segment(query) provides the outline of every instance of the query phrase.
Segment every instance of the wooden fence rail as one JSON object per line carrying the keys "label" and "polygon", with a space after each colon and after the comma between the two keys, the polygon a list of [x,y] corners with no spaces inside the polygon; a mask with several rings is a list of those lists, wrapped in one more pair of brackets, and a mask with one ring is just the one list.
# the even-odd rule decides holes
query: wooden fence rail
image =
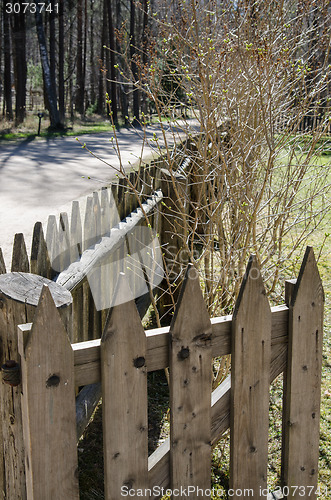
{"label": "wooden fence rail", "polygon": [[[26,464],[25,469],[27,500],[79,499],[75,419],[75,386],[98,382],[102,384],[103,410],[105,499],[118,500],[127,493],[132,498],[162,498],[162,489],[171,488],[174,499],[180,491],[186,491],[187,498],[210,498],[210,471],[211,449],[230,425],[230,474],[233,499],[245,498],[249,491],[252,498],[266,498],[267,466],[269,384],[285,370],[282,466],[284,483],[290,492],[287,498],[301,499],[304,487],[307,497],[316,499],[319,444],[320,393],[324,294],[313,251],[308,247],[297,281],[287,284],[286,305],[270,308],[267,300],[259,267],[255,258],[251,257],[232,316],[209,319],[200,288],[198,273],[192,265],[188,268],[171,326],[144,332],[125,274],[120,274],[117,289],[117,305],[110,309],[101,338],[70,345],[51,291],[44,286],[32,324],[18,326],[18,341],[21,360],[21,384],[18,391],[22,398],[22,417]],[[147,448],[147,372],[170,366],[170,436],[149,458]],[[232,364],[231,376],[211,393],[211,362],[213,357],[231,354]]]}

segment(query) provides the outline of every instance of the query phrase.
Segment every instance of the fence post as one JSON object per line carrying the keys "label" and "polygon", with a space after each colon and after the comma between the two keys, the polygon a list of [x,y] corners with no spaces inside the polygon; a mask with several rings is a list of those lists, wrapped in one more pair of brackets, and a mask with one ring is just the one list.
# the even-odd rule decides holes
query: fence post
{"label": "fence post", "polygon": [[[78,500],[79,496],[77,466],[75,395],[74,358],[69,339],[53,299],[49,287],[44,285],[33,321],[33,327],[27,339],[19,331],[19,351],[21,356],[22,376],[22,415],[25,452],[27,500],[63,500],[61,499]],[[65,290],[57,291],[58,295],[61,293],[65,302],[70,294]]]}
{"label": "fence post", "polygon": [[324,293],[312,247],[307,247],[296,285],[291,300],[289,312],[289,336],[285,406],[283,410],[285,414],[283,467],[284,475],[284,485],[289,487],[289,494],[286,498],[301,499],[303,489],[307,498],[316,499],[316,493],[318,476],[319,434],[320,412],[323,323]]}
{"label": "fence post", "polygon": [[[163,280],[160,286],[161,291],[159,301],[160,314],[172,317],[177,302],[182,273],[188,264],[188,260],[185,255],[184,248],[184,239],[187,232],[186,222],[187,212],[187,181],[185,177],[180,175],[172,174],[166,169],[161,169],[161,187],[163,195],[162,208],[162,216],[160,237],[164,259],[165,270],[167,278]],[[174,188],[174,183],[176,183],[177,195]],[[185,213],[182,212],[184,207]],[[181,198],[179,201],[178,196]]]}
{"label": "fence post", "polygon": [[146,355],[146,336],[130,290],[127,284],[125,276],[121,273],[117,289],[116,298],[118,304],[111,309],[107,320],[101,341],[101,365],[103,409],[103,428],[105,479],[105,500],[117,500],[133,489],[135,493],[130,498],[139,499],[139,489],[144,489],[148,487],[148,432],[147,409],[147,378]]}
{"label": "fence post", "polygon": [[198,271],[193,266],[189,264],[182,287],[177,308],[170,329],[171,346],[170,355],[170,414],[171,418],[170,435],[170,463],[171,489],[195,487],[201,488],[198,496],[197,490],[194,495],[204,498],[210,498],[205,491],[210,489],[211,451],[211,345],[212,327],[200,287]]}
{"label": "fence post", "polygon": [[244,492],[250,489],[250,494],[254,499],[266,497],[267,479],[268,444],[269,412],[269,387],[271,352],[271,311],[264,287],[259,266],[255,256],[251,256],[246,271],[235,307],[232,324],[231,371],[230,452],[230,487],[236,491],[242,491],[241,495],[236,494],[234,498],[242,498],[246,496]]}
{"label": "fence post", "polygon": [[[17,324],[32,322],[40,294],[43,284],[49,284],[51,290],[55,297],[63,318],[68,323],[68,310],[71,303],[71,295],[61,287],[46,278],[30,274],[14,272],[0,275],[0,338],[2,347],[1,352],[1,365],[10,360],[14,363],[19,361],[17,339]],[[11,500],[26,500],[25,479],[24,454],[21,407],[21,389],[20,385],[13,387],[2,383],[0,388],[1,394],[1,420],[5,461],[5,493],[7,498]],[[2,380],[8,378],[2,369]]]}

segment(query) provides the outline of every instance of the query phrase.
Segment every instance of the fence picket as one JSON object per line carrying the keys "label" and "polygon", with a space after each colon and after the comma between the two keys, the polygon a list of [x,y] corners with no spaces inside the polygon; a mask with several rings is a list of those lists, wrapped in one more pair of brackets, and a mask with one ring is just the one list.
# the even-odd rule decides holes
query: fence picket
{"label": "fence picket", "polygon": [[70,234],[71,262],[78,261],[82,253],[82,225],[80,213],[80,206],[78,201],[73,201],[72,204],[71,220],[70,227]]}
{"label": "fence picket", "polygon": [[57,271],[58,265],[57,263],[58,259],[58,233],[56,217],[54,215],[50,215],[48,218],[46,233],[46,243],[49,255],[52,268],[52,278],[54,277]]}
{"label": "fence picket", "polygon": [[70,236],[69,221],[67,213],[62,212],[59,218],[58,239],[59,261],[59,267],[58,271],[61,272],[69,266],[71,262],[70,247]]}
{"label": "fence picket", "polygon": [[[73,352],[66,332],[48,287],[44,285],[37,309],[32,330],[25,346],[21,342],[20,349],[22,363],[23,381],[22,411],[23,419],[23,429],[25,442],[30,444],[26,451],[27,500],[41,499],[46,500],[78,499],[79,495],[77,475],[77,465],[74,375]],[[47,335],[44,334],[47,324]]]}
{"label": "fence picket", "polygon": [[24,237],[23,233],[16,233],[15,236],[13,246],[11,272],[29,272],[29,260],[26,248]]}
{"label": "fence picket", "polygon": [[[254,498],[265,498],[261,491],[267,487],[268,436],[269,416],[269,383],[271,355],[271,312],[261,276],[260,268],[255,256],[251,256],[245,274],[233,315],[232,328],[231,387],[230,481],[230,487],[243,492],[248,489],[252,489]],[[244,498],[244,493],[233,497]]]}
{"label": "fence picket", "polygon": [[308,493],[308,487],[312,487],[308,498],[317,499],[316,493],[318,474],[319,441],[321,368],[322,364],[322,350],[324,293],[312,247],[308,247],[306,251],[299,275],[291,300],[289,315],[289,339],[285,405],[284,449],[284,484],[290,487],[289,499],[300,499],[301,489],[290,488],[299,485]]}
{"label": "fence picket", "polygon": [[0,247],[0,274],[5,274],[6,272],[6,268],[3,256],[2,250]]}
{"label": "fence picket", "polygon": [[[204,490],[210,489],[211,447],[211,342],[212,330],[208,312],[200,289],[198,272],[193,266],[189,266],[184,281],[175,315],[170,328],[171,343],[170,362],[170,413],[171,417],[170,436],[171,445],[170,450],[171,488],[187,488],[195,484]],[[209,498],[202,493],[201,498]]]}
{"label": "fence picket", "polygon": [[52,270],[49,256],[41,222],[37,222],[34,227],[32,242],[31,253],[31,262],[30,260],[31,273],[36,274],[51,279],[52,275]]}
{"label": "fence picket", "polygon": [[[116,298],[119,304],[113,307],[109,314],[101,341],[101,367],[102,377],[104,458],[105,468],[105,500],[118,500],[121,496],[121,487],[133,488],[137,493],[130,498],[139,498],[138,489],[144,489],[148,487],[147,471],[148,452],[147,393],[146,344],[146,336],[130,290],[127,284],[125,276],[121,273],[117,290]],[[111,424],[116,421],[116,425]]]}

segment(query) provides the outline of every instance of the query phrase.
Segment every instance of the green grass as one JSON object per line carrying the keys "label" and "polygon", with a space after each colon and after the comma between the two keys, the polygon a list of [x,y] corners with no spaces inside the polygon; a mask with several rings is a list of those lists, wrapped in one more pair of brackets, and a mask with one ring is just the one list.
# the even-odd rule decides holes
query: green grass
{"label": "green grass", "polygon": [[64,131],[49,131],[48,128],[50,124],[48,117],[42,119],[41,126],[41,131],[39,136],[37,136],[39,119],[35,114],[29,114],[24,123],[16,127],[14,122],[9,122],[4,120],[0,122],[0,141],[15,141],[27,139],[34,139],[64,136],[73,136],[85,134],[91,134],[107,132],[111,130],[112,126],[109,120],[105,117],[101,117],[97,115],[92,115],[85,119],[77,118],[72,122],[67,121]]}

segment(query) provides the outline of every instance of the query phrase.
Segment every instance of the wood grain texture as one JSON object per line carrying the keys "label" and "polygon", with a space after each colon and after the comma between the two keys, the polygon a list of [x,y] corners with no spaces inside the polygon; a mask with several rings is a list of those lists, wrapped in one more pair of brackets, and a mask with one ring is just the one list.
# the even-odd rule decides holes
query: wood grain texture
{"label": "wood grain texture", "polygon": [[[147,371],[145,363],[146,355],[146,339],[139,315],[123,275],[121,275],[117,291],[118,305],[112,308],[108,317],[101,341],[101,365],[102,379],[104,458],[105,474],[105,500],[118,500],[121,496],[121,488],[126,486],[135,490],[147,488],[148,440],[147,405]],[[139,498],[138,493],[131,498]]]}
{"label": "wood grain texture", "polygon": [[[307,247],[305,255],[291,300],[289,315],[289,342],[286,386],[284,440],[284,481],[287,486],[315,486],[310,498],[316,499],[315,489],[317,485],[318,473],[321,376],[322,358],[323,324],[324,293],[312,247]],[[299,499],[300,492],[292,490],[290,498]]]}
{"label": "wood grain texture", "polygon": [[[77,385],[84,385],[100,381],[100,339],[90,341],[77,343],[72,345],[75,355],[75,374]],[[169,326],[155,329],[146,330],[147,346],[147,356],[146,360],[148,372],[167,368],[169,365]],[[277,360],[278,352],[278,348],[281,349],[279,361],[284,370],[284,352],[287,353],[287,342],[288,308],[285,306],[272,307],[272,356]],[[213,357],[223,356],[231,353],[231,334],[232,316],[226,316],[211,319],[212,329],[211,348]]]}
{"label": "wood grain texture", "polygon": [[31,273],[35,274],[51,279],[52,277],[52,270],[48,251],[46,241],[45,239],[41,222],[36,222],[33,233],[31,251],[30,269]]}
{"label": "wood grain texture", "polygon": [[15,236],[13,245],[12,260],[11,271],[24,272],[28,273],[30,269],[29,263],[29,259],[28,257],[23,233],[16,233]]}
{"label": "wood grain texture", "polygon": [[62,272],[64,270],[70,265],[71,261],[70,238],[69,219],[67,213],[62,212],[59,217],[58,240],[59,264],[58,272]]}
{"label": "wood grain texture", "polygon": [[2,274],[6,273],[6,268],[4,260],[3,255],[2,249],[0,247],[0,274]]}
{"label": "wood grain texture", "polygon": [[49,255],[51,265],[52,269],[52,280],[58,271],[59,266],[57,262],[58,258],[58,231],[56,218],[54,215],[50,215],[48,218],[46,233],[46,243]]}
{"label": "wood grain texture", "polygon": [[74,374],[73,355],[70,342],[48,287],[44,286],[34,320],[33,328],[25,346],[20,342],[20,352],[22,363],[22,408],[24,441],[29,444],[26,448],[26,465],[27,499],[60,500],[64,498],[74,500],[79,498],[77,471],[77,465]]}
{"label": "wood grain texture", "polygon": [[[269,417],[269,387],[271,352],[271,312],[261,276],[261,272],[256,257],[251,255],[235,307],[232,325],[231,382],[230,469],[230,487],[237,490],[253,489],[255,498],[263,498],[260,488],[267,488],[268,437]],[[233,498],[244,498],[240,494]]]}
{"label": "wood grain texture", "polygon": [[199,274],[193,266],[189,265],[182,288],[173,321],[170,327],[170,414],[171,418],[170,433],[170,475],[172,488],[186,488],[193,485],[197,485],[204,490],[210,488],[211,446],[211,344],[212,330],[208,312],[202,294],[199,283]]}

